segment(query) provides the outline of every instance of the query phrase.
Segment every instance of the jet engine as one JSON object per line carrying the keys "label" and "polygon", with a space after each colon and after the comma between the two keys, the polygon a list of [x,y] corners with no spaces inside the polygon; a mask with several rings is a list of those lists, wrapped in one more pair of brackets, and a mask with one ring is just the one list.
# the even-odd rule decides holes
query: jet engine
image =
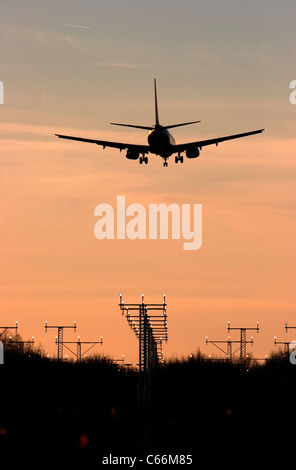
{"label": "jet engine", "polygon": [[200,155],[200,151],[199,148],[193,145],[189,147],[188,147],[186,151],[186,157],[189,158],[196,158]]}
{"label": "jet engine", "polygon": [[126,157],[127,159],[136,160],[139,158],[139,152],[135,150],[131,149],[128,149],[126,155]]}

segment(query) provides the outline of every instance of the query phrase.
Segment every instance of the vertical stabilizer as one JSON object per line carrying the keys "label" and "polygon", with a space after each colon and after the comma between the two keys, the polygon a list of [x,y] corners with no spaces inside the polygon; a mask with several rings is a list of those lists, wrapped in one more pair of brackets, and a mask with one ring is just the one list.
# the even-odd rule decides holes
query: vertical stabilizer
{"label": "vertical stabilizer", "polygon": [[156,80],[155,78],[154,81],[154,87],[155,103],[155,125],[159,125],[158,107],[157,97]]}

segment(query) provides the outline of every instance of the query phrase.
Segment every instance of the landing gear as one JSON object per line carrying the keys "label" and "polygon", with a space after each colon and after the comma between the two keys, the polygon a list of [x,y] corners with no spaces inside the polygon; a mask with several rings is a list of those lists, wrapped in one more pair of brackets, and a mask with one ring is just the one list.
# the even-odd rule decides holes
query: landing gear
{"label": "landing gear", "polygon": [[146,156],[144,155],[140,157],[139,158],[139,163],[141,164],[143,163],[148,164],[148,157],[144,157]]}
{"label": "landing gear", "polygon": [[163,166],[166,167],[168,166],[167,158],[163,157],[164,159]]}
{"label": "landing gear", "polygon": [[175,156],[175,163],[179,163],[177,162],[183,163],[183,156],[180,155],[180,153],[178,153],[178,156]]}

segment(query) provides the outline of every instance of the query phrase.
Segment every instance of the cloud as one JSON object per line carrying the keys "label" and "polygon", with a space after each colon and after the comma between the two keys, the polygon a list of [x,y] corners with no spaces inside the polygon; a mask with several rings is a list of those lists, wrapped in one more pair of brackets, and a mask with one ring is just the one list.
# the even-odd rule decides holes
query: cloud
{"label": "cloud", "polygon": [[62,23],[62,26],[73,27],[71,28],[86,29],[91,29],[91,27],[90,26],[80,25],[72,24]]}

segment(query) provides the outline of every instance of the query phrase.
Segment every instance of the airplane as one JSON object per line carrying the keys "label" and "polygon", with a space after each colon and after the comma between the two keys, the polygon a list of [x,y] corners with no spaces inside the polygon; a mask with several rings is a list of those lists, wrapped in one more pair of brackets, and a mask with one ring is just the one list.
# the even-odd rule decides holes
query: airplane
{"label": "airplane", "polygon": [[126,158],[132,160],[139,160],[139,164],[148,163],[148,158],[146,155],[150,153],[160,156],[163,160],[163,166],[168,167],[167,159],[175,153],[175,163],[183,163],[183,157],[181,153],[185,152],[187,158],[197,158],[200,154],[201,149],[205,146],[216,144],[217,147],[220,142],[262,133],[265,129],[261,129],[248,132],[210,139],[197,141],[181,144],[176,144],[175,140],[168,130],[169,129],[188,125],[201,122],[199,121],[194,121],[183,123],[164,126],[160,125],[159,121],[156,79],[154,79],[154,94],[155,124],[152,126],[146,126],[127,124],[111,123],[111,125],[121,126],[147,130],[149,131],[147,138],[148,145],[129,144],[125,143],[91,139],[58,134],[54,134],[60,138],[73,140],[83,142],[92,143],[105,147],[117,148],[121,151],[127,149]]}

